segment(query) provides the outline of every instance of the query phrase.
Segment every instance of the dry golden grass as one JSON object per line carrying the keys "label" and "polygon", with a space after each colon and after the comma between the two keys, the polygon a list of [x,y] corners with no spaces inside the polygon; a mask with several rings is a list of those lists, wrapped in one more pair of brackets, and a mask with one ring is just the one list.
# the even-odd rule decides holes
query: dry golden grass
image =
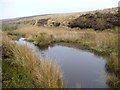
{"label": "dry golden grass", "polygon": [[14,45],[14,49],[12,51],[14,55],[15,59],[13,62],[13,64],[16,63],[18,63],[22,65],[23,66],[25,66],[29,68],[29,70],[33,71],[35,69],[37,58],[35,54],[33,53],[31,49],[27,48],[27,46],[23,45],[18,46],[20,45]]}
{"label": "dry golden grass", "polygon": [[107,71],[110,73],[108,77],[107,82],[110,86],[116,88],[120,88],[120,63],[118,53],[112,53],[107,61],[106,66]]}
{"label": "dry golden grass", "polygon": [[[108,71],[112,73],[119,74],[120,74],[120,63],[118,55],[114,53],[112,53],[107,61],[107,67]],[[120,76],[120,75],[119,75],[119,76]]]}
{"label": "dry golden grass", "polygon": [[60,70],[59,66],[54,62],[56,61],[41,60],[40,64],[39,62],[38,64],[39,68],[37,69],[36,70],[37,74],[38,72],[37,76],[38,82],[41,84],[39,85],[43,85],[40,87],[45,88],[63,88],[64,86],[62,78],[62,75],[60,71],[58,70]]}
{"label": "dry golden grass", "polygon": [[29,26],[22,26],[17,30],[13,32],[25,34],[25,37],[29,40],[35,41],[40,39],[38,38],[41,38],[41,33],[45,33],[44,34],[45,39],[47,39],[47,41],[53,40],[56,41],[73,42],[77,41],[84,45],[86,45],[94,49],[96,49],[104,51],[107,49],[109,49],[110,53],[112,49],[113,50],[115,51],[118,50],[118,34],[116,33],[111,32],[109,29],[109,31],[105,30],[107,31],[97,31],[97,32],[91,29],[83,30],[72,29],[59,27],[56,28],[52,27],[43,27],[31,26],[27,25]]}
{"label": "dry golden grass", "polygon": [[[36,82],[41,89],[41,87],[44,88],[63,88],[63,85],[62,74],[61,74],[59,66],[54,62],[52,62],[49,60],[42,59],[38,59],[34,52],[29,48],[28,49],[27,45],[17,45],[16,43],[12,42],[11,43],[9,39],[5,34],[3,38],[4,39],[3,41],[3,45],[6,49],[7,50],[12,54],[7,54],[12,56],[11,57],[10,59],[12,63],[10,64],[12,65],[16,65],[16,64],[21,66],[28,70],[31,74],[31,77],[32,75],[34,82],[35,80],[35,84]],[[12,61],[11,59],[12,57]]]}

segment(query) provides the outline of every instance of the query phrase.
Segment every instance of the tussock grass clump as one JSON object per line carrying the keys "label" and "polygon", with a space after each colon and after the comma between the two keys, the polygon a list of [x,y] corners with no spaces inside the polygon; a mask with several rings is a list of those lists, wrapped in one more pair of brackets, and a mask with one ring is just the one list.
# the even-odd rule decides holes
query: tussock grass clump
{"label": "tussock grass clump", "polygon": [[106,68],[107,70],[110,74],[107,81],[108,85],[110,85],[112,87],[116,88],[120,88],[120,61],[118,59],[118,55],[112,54],[111,55],[109,59],[106,64]]}
{"label": "tussock grass clump", "polygon": [[39,33],[41,34],[37,36],[36,39],[35,44],[39,46],[40,45],[49,45],[50,44],[50,40],[46,33]]}
{"label": "tussock grass clump", "polygon": [[9,39],[6,34],[3,34],[2,37],[2,57],[7,58],[8,57],[12,57],[13,54],[11,48],[12,50],[12,44],[9,44]]}
{"label": "tussock grass clump", "polygon": [[108,76],[107,84],[114,88],[120,88],[120,80],[116,75],[112,74]]}
{"label": "tussock grass clump", "polygon": [[[118,56],[113,54],[112,54],[109,59],[108,61],[107,59],[107,63],[106,66],[108,70],[108,71],[113,73],[120,74],[120,61],[118,60]],[[119,75],[119,76],[120,76],[120,75]]]}
{"label": "tussock grass clump", "polygon": [[[2,45],[3,49],[2,47],[3,51],[2,56],[3,61],[2,59],[2,70],[3,74],[2,77],[3,75],[2,82],[2,87],[5,88],[30,88],[37,87],[37,84],[34,83],[33,75],[31,73],[31,68],[27,69],[29,68],[25,66],[22,62],[25,62],[23,57],[24,57],[23,55],[22,58],[21,56],[22,55],[18,54],[21,53],[20,48],[22,51],[22,48],[17,46],[15,43],[10,42],[10,39],[5,35],[3,35]],[[16,51],[20,50],[19,51],[19,53]],[[26,59],[26,60],[30,60],[28,59],[30,58]],[[25,63],[29,63],[31,62],[27,62]],[[26,54],[26,53],[27,52],[23,53]],[[16,57],[17,56],[19,57]],[[21,57],[21,60],[20,58]]]}
{"label": "tussock grass clump", "polygon": [[[17,45],[16,43],[12,42],[11,43],[9,39],[6,35],[6,37],[2,37],[4,38],[3,43],[3,47],[7,47],[6,48],[5,51],[9,52],[11,54],[7,54],[8,56],[9,57],[4,57],[5,56],[3,52],[3,56],[3,74],[3,88],[36,88],[42,88],[40,87],[47,88],[61,88],[63,87],[63,83],[60,71],[58,67],[55,63],[51,62],[49,62],[46,60],[41,59],[39,60],[36,56],[31,49],[30,49],[25,45]],[[4,52],[4,48],[3,49]]]}
{"label": "tussock grass clump", "polygon": [[42,61],[38,63],[38,67],[39,67],[36,72],[39,73],[37,75],[39,76],[37,77],[39,81],[38,81],[40,84],[42,88],[63,88],[64,86],[62,78],[62,75],[59,70],[60,70],[60,69],[54,61],[40,60]]}

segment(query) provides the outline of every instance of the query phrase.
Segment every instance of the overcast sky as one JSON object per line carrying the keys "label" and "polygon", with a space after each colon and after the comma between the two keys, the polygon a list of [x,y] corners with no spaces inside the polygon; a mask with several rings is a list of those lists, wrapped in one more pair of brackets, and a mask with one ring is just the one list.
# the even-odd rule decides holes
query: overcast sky
{"label": "overcast sky", "polygon": [[0,0],[0,19],[4,19],[11,18],[27,16],[38,15],[44,14],[61,13],[75,12],[79,12],[93,10],[102,9],[106,8],[117,7],[118,5],[118,1],[120,0]]}

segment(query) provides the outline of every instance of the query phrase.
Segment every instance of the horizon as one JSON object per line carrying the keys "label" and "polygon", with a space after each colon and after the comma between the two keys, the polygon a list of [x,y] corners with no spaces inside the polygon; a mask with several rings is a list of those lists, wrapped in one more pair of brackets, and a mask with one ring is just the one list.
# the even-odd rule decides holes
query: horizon
{"label": "horizon", "polygon": [[1,6],[0,11],[1,11],[0,18],[1,20],[6,19],[10,19],[26,17],[41,15],[50,14],[58,14],[71,13],[84,12],[89,11],[100,10],[110,8],[118,7],[118,4],[119,0],[105,0],[107,1],[101,0],[102,1],[92,0],[89,1],[85,0],[84,1],[78,0],[73,0],[69,1],[69,2],[68,4],[68,0],[48,0],[50,1],[46,0],[42,1],[38,0],[30,0],[32,1],[25,0],[27,1],[19,0],[15,1],[17,0],[1,0],[0,3],[0,8]]}
{"label": "horizon", "polygon": [[[26,18],[37,16],[41,16],[50,15],[63,14],[70,14],[74,13],[72,14],[77,13],[88,12],[97,11],[95,10],[89,10],[91,11],[86,11],[76,12],[72,11],[74,12],[70,12],[64,13],[65,12],[61,13],[55,13],[45,14],[41,14],[33,15],[25,16],[17,17],[9,18],[1,19],[0,17],[0,20],[6,20],[13,19]],[[116,8],[118,7],[114,7],[110,8],[98,9],[96,10],[102,10],[109,9]]]}

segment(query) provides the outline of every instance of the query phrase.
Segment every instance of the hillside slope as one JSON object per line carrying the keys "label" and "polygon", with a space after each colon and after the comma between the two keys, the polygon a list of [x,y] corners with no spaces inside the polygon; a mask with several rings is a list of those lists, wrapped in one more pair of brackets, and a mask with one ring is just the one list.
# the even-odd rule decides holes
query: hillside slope
{"label": "hillside slope", "polygon": [[[118,12],[119,10],[119,9],[117,6],[116,8],[112,8],[101,10],[99,10],[84,12],[69,13],[63,14],[53,14],[39,15],[27,17],[24,17],[12,19],[3,20],[3,23],[7,23],[6,22],[8,23],[23,24],[37,25],[40,26],[53,26],[57,27],[58,26],[76,27],[85,28],[83,27],[78,26],[80,25],[75,26],[77,25],[74,23],[79,22],[78,24],[82,23],[80,22],[87,24],[91,22],[94,22],[95,23],[93,23],[90,24],[95,24],[97,25],[97,23],[96,23],[95,22],[102,23],[100,22],[105,23],[100,25],[102,25],[106,24],[106,22],[110,22],[111,23],[111,21],[115,21],[113,22],[112,23],[118,23],[118,21],[117,21],[120,16]],[[113,26],[108,23],[107,24],[107,25],[105,29],[113,27]],[[93,27],[89,25],[87,26],[88,28],[90,27],[95,28],[93,25]],[[95,20],[97,19],[101,18],[100,19],[102,20]],[[118,25],[114,24],[116,25],[114,26],[120,26]],[[86,26],[84,27],[86,28]],[[91,19],[92,18],[94,19]],[[83,20],[80,20],[81,19]],[[86,19],[88,20],[85,20]],[[74,24],[76,25],[73,25]]]}

